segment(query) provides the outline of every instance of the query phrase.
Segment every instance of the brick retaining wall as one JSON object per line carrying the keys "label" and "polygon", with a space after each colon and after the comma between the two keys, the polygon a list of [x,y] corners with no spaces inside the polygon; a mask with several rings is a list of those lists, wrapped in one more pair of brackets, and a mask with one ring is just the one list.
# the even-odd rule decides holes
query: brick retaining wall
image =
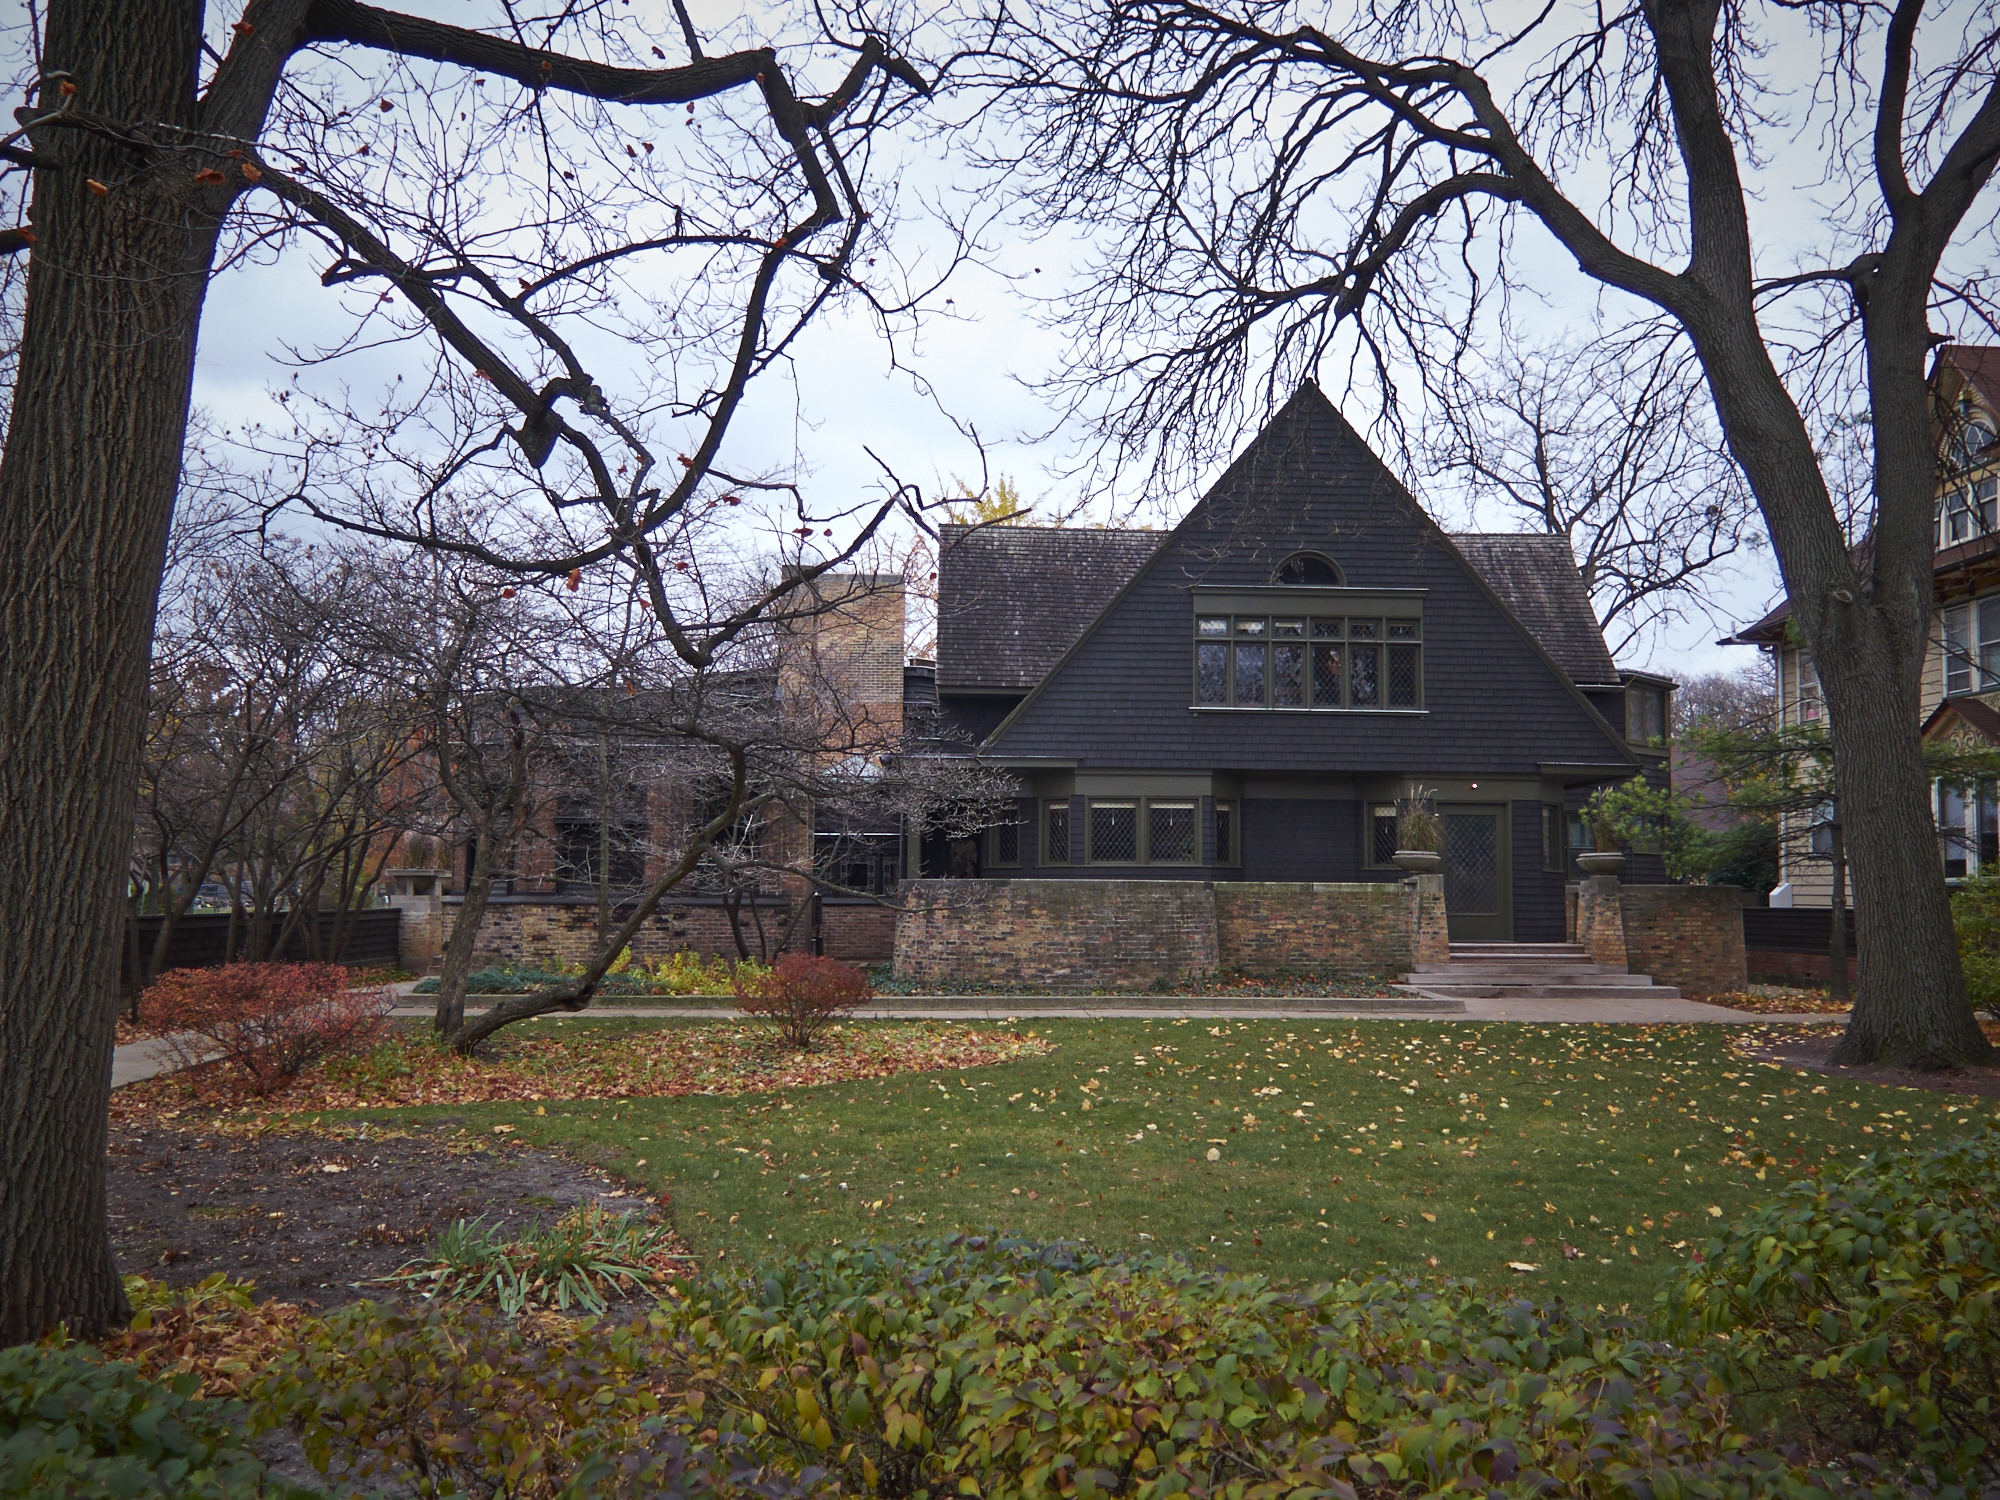
{"label": "brick retaining wall", "polygon": [[1741,988],[1747,979],[1740,889],[1726,886],[1625,886],[1620,890],[1627,963],[1630,972],[1649,975],[1658,983],[1678,986],[1685,995],[1700,996]]}
{"label": "brick retaining wall", "polygon": [[[515,896],[493,898],[482,921],[479,962],[579,963],[589,958],[595,942],[597,911],[595,897]],[[737,951],[727,915],[719,900],[696,898],[664,903],[649,917],[631,944],[635,958],[654,959],[685,950],[704,956],[734,957]],[[830,899],[822,903],[822,934],[827,955],[852,962],[884,962],[893,955],[896,911],[867,901]],[[759,902],[767,942],[774,951],[786,924],[787,911],[781,897],[765,897]],[[458,901],[446,899],[439,922],[439,948],[448,941],[461,907]],[[753,956],[759,951],[755,917],[747,905],[739,912],[744,936]],[[792,936],[792,948],[804,950],[810,933],[803,916]]]}
{"label": "brick retaining wall", "polygon": [[1411,968],[1411,899],[1402,882],[1355,883],[1226,882],[1214,885],[1218,959],[1223,970],[1272,976],[1304,971],[1368,974],[1405,973]]}
{"label": "brick retaining wall", "polygon": [[1410,898],[1401,883],[1335,884],[1121,880],[1028,880],[976,882],[918,881],[905,887],[911,902],[897,929],[896,977],[934,984],[1033,985],[1058,989],[1143,988],[1207,975],[1220,968],[1264,977],[1311,969],[1377,974],[1407,972],[1410,952]]}

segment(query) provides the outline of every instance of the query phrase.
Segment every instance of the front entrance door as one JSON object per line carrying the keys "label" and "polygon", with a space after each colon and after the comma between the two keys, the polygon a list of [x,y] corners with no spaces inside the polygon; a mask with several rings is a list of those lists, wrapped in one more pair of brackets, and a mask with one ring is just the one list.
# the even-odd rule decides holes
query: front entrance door
{"label": "front entrance door", "polygon": [[1512,937],[1509,821],[1506,806],[1439,805],[1443,835],[1443,882],[1449,939],[1456,941],[1509,941]]}

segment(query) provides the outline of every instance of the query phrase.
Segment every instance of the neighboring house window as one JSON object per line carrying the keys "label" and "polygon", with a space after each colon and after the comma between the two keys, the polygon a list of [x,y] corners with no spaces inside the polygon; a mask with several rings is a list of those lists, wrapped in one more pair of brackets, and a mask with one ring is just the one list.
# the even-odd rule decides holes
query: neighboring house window
{"label": "neighboring house window", "polygon": [[1154,802],[1147,803],[1147,852],[1150,863],[1198,863],[1196,804],[1192,802]]}
{"label": "neighboring house window", "polygon": [[2000,529],[2000,479],[1986,477],[1968,484],[1954,486],[1938,499],[1938,545],[1942,549]]}
{"label": "neighboring house window", "polygon": [[1196,618],[1194,702],[1198,705],[1283,710],[1418,710],[1423,706],[1422,626],[1420,620],[1203,615]]}
{"label": "neighboring house window", "polygon": [[[1941,851],[1946,877],[1964,877],[1967,873],[1966,799],[1962,791],[1940,783],[1938,790],[1937,824]],[[1818,833],[1820,824],[1814,824],[1814,852],[1818,852]]]}
{"label": "neighboring house window", "polygon": [[1233,802],[1217,801],[1214,806],[1214,833],[1215,843],[1214,862],[1219,865],[1236,864],[1236,806]]}
{"label": "neighboring house window", "polygon": [[1047,802],[1044,812],[1044,841],[1043,864],[1058,865],[1070,863],[1072,858],[1071,829],[1071,803],[1065,800]]}
{"label": "neighboring house window", "polygon": [[1092,801],[1087,806],[1088,858],[1091,863],[1136,863],[1139,858],[1138,833],[1138,804],[1133,801]]}
{"label": "neighboring house window", "polygon": [[1815,723],[1822,718],[1822,702],[1820,686],[1815,667],[1810,659],[1803,651],[1797,654],[1798,672],[1798,716],[1800,724]]}
{"label": "neighboring house window", "polygon": [[1543,865],[1545,870],[1559,872],[1565,868],[1565,837],[1563,809],[1558,805],[1544,804],[1542,809],[1543,817]]}
{"label": "neighboring house window", "polygon": [[1377,866],[1391,865],[1398,845],[1398,825],[1396,807],[1392,803],[1372,805],[1370,817],[1370,863]]}
{"label": "neighboring house window", "polygon": [[1941,611],[1945,654],[1945,695],[1958,696],[2000,688],[2000,595],[1973,602],[1951,606]]}

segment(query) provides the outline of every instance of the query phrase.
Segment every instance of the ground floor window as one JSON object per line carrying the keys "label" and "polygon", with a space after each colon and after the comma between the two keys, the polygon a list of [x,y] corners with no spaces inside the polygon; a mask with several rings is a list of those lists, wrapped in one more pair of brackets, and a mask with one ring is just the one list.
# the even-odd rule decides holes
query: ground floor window
{"label": "ground floor window", "polygon": [[1376,866],[1388,866],[1393,864],[1393,857],[1398,847],[1398,821],[1396,805],[1391,802],[1371,805],[1369,823],[1369,863]]}
{"label": "ground floor window", "polygon": [[1139,860],[1138,825],[1138,804],[1134,801],[1101,801],[1092,799],[1088,805],[1088,858],[1091,863],[1133,863]]}
{"label": "ground floor window", "polygon": [[1218,865],[1229,865],[1237,862],[1237,811],[1235,802],[1217,801],[1214,806],[1214,863]]}
{"label": "ground floor window", "polygon": [[1045,803],[1043,822],[1044,834],[1042,863],[1049,865],[1070,864],[1072,856],[1071,827],[1071,804],[1067,799]]}
{"label": "ground floor window", "polygon": [[1192,802],[1154,802],[1147,805],[1147,855],[1151,863],[1197,863],[1199,855],[1197,842],[1196,805]]}
{"label": "ground floor window", "polygon": [[1017,808],[1010,807],[1006,810],[1005,821],[993,825],[989,830],[989,864],[1002,867],[1014,867],[1021,863],[1021,830]]}

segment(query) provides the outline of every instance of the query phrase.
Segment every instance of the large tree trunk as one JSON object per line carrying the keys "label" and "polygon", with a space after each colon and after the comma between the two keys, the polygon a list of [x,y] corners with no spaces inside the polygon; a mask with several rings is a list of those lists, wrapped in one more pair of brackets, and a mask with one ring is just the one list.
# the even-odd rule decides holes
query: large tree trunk
{"label": "large tree trunk", "polygon": [[[128,1316],[105,1222],[104,1159],[121,930],[152,625],[189,404],[198,323],[216,231],[186,176],[142,168],[132,154],[77,131],[36,130],[32,149],[63,162],[63,171],[37,173],[31,218],[34,231],[19,367],[0,478],[0,812],[0,940],[0,1344],[30,1340],[62,1320],[73,1334],[95,1334]],[[201,7],[183,0],[114,4],[57,1],[48,8],[44,72],[67,71],[82,106],[101,116],[191,126]],[[116,185],[100,197],[86,179]]]}

